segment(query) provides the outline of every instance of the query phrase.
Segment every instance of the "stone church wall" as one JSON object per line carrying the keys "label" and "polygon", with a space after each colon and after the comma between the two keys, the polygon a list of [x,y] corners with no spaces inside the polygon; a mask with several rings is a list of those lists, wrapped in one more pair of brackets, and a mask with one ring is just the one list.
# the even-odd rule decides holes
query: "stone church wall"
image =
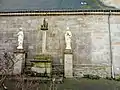
{"label": "stone church wall", "polygon": [[[33,59],[34,55],[39,54],[42,52],[42,33],[40,29],[40,27],[43,23],[43,19],[46,18],[49,25],[49,29],[47,32],[47,43],[46,41],[47,46],[46,47],[47,53],[52,55],[53,57],[54,64],[61,64],[63,61],[63,55],[65,47],[65,44],[64,35],[67,30],[67,26],[72,33],[72,40],[73,60],[73,64],[74,76],[81,76],[84,74],[95,74],[99,75],[103,77],[108,76],[110,76],[111,70],[110,50],[109,39],[109,33],[108,16],[106,15],[74,15],[72,16],[10,16],[1,16],[0,19],[0,54],[2,55],[4,51],[10,52],[14,52],[17,46],[17,36],[18,30],[21,26],[22,27],[25,35],[24,44],[25,51],[27,52],[27,62],[29,59]],[[119,68],[120,68],[119,61],[120,56],[119,55],[120,44],[119,33],[120,33],[119,28],[119,22],[116,18],[120,18],[119,16],[111,16],[110,20],[111,22],[111,30],[112,40],[113,54],[114,65],[116,66],[117,70],[116,72],[120,73]]]}

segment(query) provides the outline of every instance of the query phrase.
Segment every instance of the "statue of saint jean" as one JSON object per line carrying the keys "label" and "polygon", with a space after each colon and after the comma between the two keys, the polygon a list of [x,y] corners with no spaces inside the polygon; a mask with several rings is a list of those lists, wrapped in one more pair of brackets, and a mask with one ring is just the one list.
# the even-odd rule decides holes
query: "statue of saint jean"
{"label": "statue of saint jean", "polygon": [[18,39],[18,45],[17,49],[23,49],[23,44],[24,36],[22,28],[19,28],[19,32],[17,33]]}

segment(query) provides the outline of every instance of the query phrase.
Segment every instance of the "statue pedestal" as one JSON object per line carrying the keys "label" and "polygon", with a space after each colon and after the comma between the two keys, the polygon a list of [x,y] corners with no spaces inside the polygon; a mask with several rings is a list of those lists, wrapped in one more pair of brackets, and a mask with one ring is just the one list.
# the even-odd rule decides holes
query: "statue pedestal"
{"label": "statue pedestal", "polygon": [[64,53],[64,77],[68,78],[72,78],[73,76],[73,55],[71,50],[67,49],[66,49]]}
{"label": "statue pedestal", "polygon": [[25,65],[25,51],[22,49],[17,49],[14,53],[14,58],[15,56],[14,63],[13,72],[14,76],[16,74],[22,74],[23,73],[23,69]]}

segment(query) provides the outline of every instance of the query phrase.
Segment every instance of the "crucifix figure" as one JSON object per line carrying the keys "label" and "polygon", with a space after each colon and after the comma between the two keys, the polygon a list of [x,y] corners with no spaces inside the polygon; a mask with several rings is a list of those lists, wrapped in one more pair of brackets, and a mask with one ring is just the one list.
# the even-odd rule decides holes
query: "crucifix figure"
{"label": "crucifix figure", "polygon": [[41,24],[41,30],[48,30],[48,24],[45,19],[44,17],[43,24],[42,26]]}

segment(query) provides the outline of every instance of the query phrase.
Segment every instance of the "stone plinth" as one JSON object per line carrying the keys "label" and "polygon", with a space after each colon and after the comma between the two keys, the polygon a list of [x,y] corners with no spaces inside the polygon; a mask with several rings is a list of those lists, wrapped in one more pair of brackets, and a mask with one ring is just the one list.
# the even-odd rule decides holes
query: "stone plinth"
{"label": "stone plinth", "polygon": [[23,69],[25,64],[25,51],[21,49],[20,50],[16,50],[14,53],[14,57],[15,57],[14,61],[13,74],[19,74],[23,73]]}
{"label": "stone plinth", "polygon": [[65,50],[64,55],[64,77],[68,78],[72,78],[73,76],[73,55],[71,50]]}

